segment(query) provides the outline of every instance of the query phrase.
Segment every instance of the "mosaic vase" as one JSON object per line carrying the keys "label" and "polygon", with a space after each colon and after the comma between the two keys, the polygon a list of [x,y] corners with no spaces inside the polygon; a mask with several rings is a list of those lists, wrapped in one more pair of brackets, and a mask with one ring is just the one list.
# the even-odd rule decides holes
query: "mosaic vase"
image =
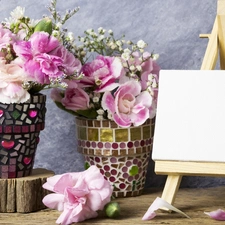
{"label": "mosaic vase", "polygon": [[89,120],[76,117],[77,140],[78,152],[83,153],[85,160],[85,167],[87,168],[92,165],[96,165],[107,180],[113,185],[114,189],[113,193],[114,197],[127,197],[140,195],[144,189],[148,164],[151,155],[153,140],[155,119],[149,119],[142,125],[137,127],[121,128],[115,122],[108,120],[104,120],[100,121],[96,120]]}
{"label": "mosaic vase", "polygon": [[45,104],[46,100],[46,96],[41,94],[32,95],[28,102],[17,104],[4,104],[0,103],[0,178],[15,178],[27,176],[31,174],[33,166],[37,145],[39,141],[39,135],[40,131],[44,129],[45,123],[45,117],[46,109]]}

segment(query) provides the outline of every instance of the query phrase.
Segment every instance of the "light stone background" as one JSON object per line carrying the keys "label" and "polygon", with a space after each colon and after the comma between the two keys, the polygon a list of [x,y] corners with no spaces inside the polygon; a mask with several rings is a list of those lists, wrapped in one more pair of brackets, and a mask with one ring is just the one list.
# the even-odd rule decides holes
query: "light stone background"
{"label": "light stone background", "polygon": [[[76,35],[82,35],[85,29],[103,27],[106,29],[112,29],[117,37],[125,34],[127,38],[136,41],[143,39],[149,44],[148,50],[161,54],[158,62],[162,69],[200,69],[208,39],[199,39],[199,34],[204,33],[210,33],[215,19],[217,4],[217,0],[119,0],[97,0],[93,1],[89,0],[58,0],[58,10],[64,12],[65,10],[80,6],[80,11],[71,19],[67,23],[67,28],[71,30]],[[44,93],[48,95],[47,105],[46,126],[45,130],[41,132],[40,141],[36,155],[35,166],[45,168],[52,170],[57,174],[72,171],[79,171],[83,170],[83,158],[76,150],[74,117],[57,108],[51,100],[48,91]],[[38,19],[44,14],[49,14],[45,6],[50,3],[45,0],[0,0],[0,20],[9,17],[10,12],[18,5],[26,7],[26,14],[30,17]],[[225,178],[184,177],[181,185],[181,187],[201,187],[223,185],[225,182]],[[151,162],[149,168],[149,173],[147,177],[147,187],[154,186],[163,186],[165,181],[165,176],[157,176],[152,172],[154,164]]]}

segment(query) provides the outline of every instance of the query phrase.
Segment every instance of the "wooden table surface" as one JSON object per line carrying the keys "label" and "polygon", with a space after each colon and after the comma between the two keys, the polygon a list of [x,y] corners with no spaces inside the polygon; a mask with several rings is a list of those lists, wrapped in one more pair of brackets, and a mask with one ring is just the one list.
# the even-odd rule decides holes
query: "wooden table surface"
{"label": "wooden table surface", "polygon": [[[174,206],[178,208],[190,216],[192,219],[188,219],[177,213],[170,213],[159,211],[157,211],[157,216],[149,221],[141,221],[142,217],[156,197],[160,197],[162,193],[162,190],[156,189],[147,189],[143,195],[137,197],[121,198],[115,200],[120,203],[121,209],[121,215],[119,219],[111,219],[107,218],[101,213],[98,218],[87,220],[78,224],[90,224],[107,225],[111,224],[124,225],[128,225],[163,224],[169,224],[173,225],[180,224],[202,224],[206,225],[221,224],[224,222],[213,220],[203,213],[206,211],[210,211],[218,209],[218,208],[225,209],[225,187],[214,187],[216,188],[198,189],[179,189],[177,197]],[[24,214],[16,213],[0,213],[0,225],[34,225],[38,224],[47,225],[55,225],[56,220],[60,214],[58,211],[47,209],[36,212]]]}

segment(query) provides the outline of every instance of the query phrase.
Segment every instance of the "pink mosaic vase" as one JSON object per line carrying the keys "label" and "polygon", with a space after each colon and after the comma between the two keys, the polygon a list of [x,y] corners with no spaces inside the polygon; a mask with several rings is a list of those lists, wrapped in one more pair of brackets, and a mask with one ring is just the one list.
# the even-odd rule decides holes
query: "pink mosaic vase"
{"label": "pink mosaic vase", "polygon": [[39,135],[40,131],[44,129],[45,123],[45,117],[46,109],[45,104],[46,100],[46,96],[41,94],[32,95],[28,102],[17,104],[4,104],[0,103],[0,177],[5,179],[10,178],[15,178],[27,176],[31,174],[33,167],[36,149],[39,141]]}
{"label": "pink mosaic vase", "polygon": [[110,181],[114,188],[113,195],[116,197],[128,197],[141,195],[145,185],[146,175],[152,148],[154,131],[155,119],[149,119],[142,125],[137,127],[121,128],[115,122],[108,120],[99,121],[97,120],[89,120],[77,117],[76,119],[77,139],[78,151],[84,155],[85,161],[85,167],[87,168],[92,165],[96,165],[107,180]]}

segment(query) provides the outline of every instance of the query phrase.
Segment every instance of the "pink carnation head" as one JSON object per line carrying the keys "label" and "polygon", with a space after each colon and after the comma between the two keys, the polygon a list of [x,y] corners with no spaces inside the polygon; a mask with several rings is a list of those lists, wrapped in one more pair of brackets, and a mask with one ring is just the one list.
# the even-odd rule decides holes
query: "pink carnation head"
{"label": "pink carnation head", "polygon": [[138,126],[144,123],[149,117],[149,109],[152,103],[152,98],[149,92],[145,91],[141,92],[141,87],[140,83],[135,80],[130,80],[123,84],[121,84],[115,93],[105,92],[102,99],[102,105],[103,109],[108,111],[109,115],[111,115],[113,119],[119,126],[124,127],[128,127],[132,125]]}
{"label": "pink carnation head", "polygon": [[92,84],[92,85],[97,87],[96,90],[98,92],[110,91],[117,87],[118,86],[117,81],[121,74],[123,69],[122,64],[119,58],[106,56],[98,55],[94,61],[86,63],[82,68],[82,72],[85,76],[81,82]]}
{"label": "pink carnation head", "polygon": [[108,181],[104,179],[103,175],[102,175],[99,170],[96,166],[92,166],[84,172],[68,173],[60,175],[56,175],[47,179],[47,181],[42,187],[53,192],[55,192],[44,197],[43,202],[46,206],[50,208],[57,209],[62,212],[62,213],[55,223],[58,223],[64,225],[70,224],[74,222],[79,222],[88,219],[96,217],[98,210],[103,210],[104,206],[109,202],[110,202],[113,188]]}

